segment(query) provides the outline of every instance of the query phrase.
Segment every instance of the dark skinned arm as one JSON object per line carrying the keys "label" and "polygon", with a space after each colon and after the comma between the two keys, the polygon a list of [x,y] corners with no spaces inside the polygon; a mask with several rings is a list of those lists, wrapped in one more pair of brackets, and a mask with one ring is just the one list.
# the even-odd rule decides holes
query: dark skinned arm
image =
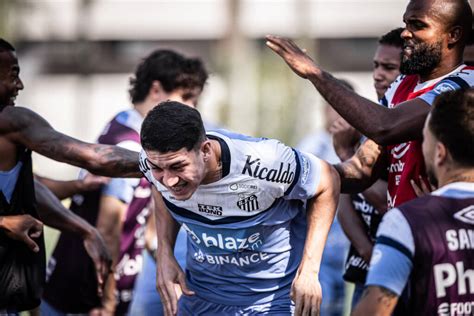
{"label": "dark skinned arm", "polygon": [[72,180],[64,181],[60,180],[56,180],[44,177],[35,174],[35,178],[46,186],[51,191],[55,194],[58,199],[62,200],[73,196],[78,193],[89,191],[97,189],[108,181],[108,178],[96,176],[89,174],[83,179]]}
{"label": "dark skinned arm", "polygon": [[334,166],[340,175],[341,179],[341,193],[359,193],[364,191],[370,187],[380,176],[386,164],[386,158],[383,149],[371,140],[367,140],[359,147],[354,155],[349,159]]}
{"label": "dark skinned arm", "polygon": [[107,176],[124,177],[142,177],[138,165],[138,153],[114,146],[86,143],[63,134],[53,129],[46,120],[32,111],[25,108],[17,107],[6,107],[0,114],[0,133],[16,144],[22,145],[40,154],[55,160],[77,166],[88,170],[95,174]]}
{"label": "dark skinned arm", "polygon": [[326,72],[316,65],[312,59],[295,44],[291,40],[274,36],[267,36],[267,46],[280,55],[293,71],[302,78],[308,79],[325,99],[345,120],[359,131],[380,145],[386,145],[397,144],[421,138],[424,122],[430,110],[430,106],[424,101],[420,99],[415,99],[401,103],[392,109],[381,106],[363,97],[348,89],[330,74]]}
{"label": "dark skinned arm", "polygon": [[61,231],[77,234],[83,238],[85,248],[95,265],[98,282],[98,294],[102,296],[102,291],[105,280],[110,270],[111,260],[103,240],[96,228],[92,226],[83,219],[64,207],[61,203],[51,191],[39,181],[35,180],[35,190],[38,207],[38,211],[41,219],[45,224]]}
{"label": "dark skinned arm", "polygon": [[349,195],[345,194],[340,196],[339,205],[337,216],[343,230],[345,234],[364,261],[369,262],[372,252],[373,248],[373,244],[369,238],[367,234],[367,230],[362,220],[358,215],[353,207],[351,200]]}

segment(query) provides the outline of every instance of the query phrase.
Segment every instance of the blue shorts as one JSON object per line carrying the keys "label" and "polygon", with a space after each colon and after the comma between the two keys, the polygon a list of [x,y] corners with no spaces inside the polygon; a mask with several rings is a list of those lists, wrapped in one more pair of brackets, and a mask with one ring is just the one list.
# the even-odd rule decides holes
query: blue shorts
{"label": "blue shorts", "polygon": [[197,315],[208,316],[223,315],[227,316],[236,315],[263,315],[284,316],[293,315],[295,307],[293,303],[288,296],[276,299],[268,303],[255,305],[245,306],[225,305],[213,303],[210,302],[198,297],[197,295],[189,296],[182,295],[178,303],[178,316]]}

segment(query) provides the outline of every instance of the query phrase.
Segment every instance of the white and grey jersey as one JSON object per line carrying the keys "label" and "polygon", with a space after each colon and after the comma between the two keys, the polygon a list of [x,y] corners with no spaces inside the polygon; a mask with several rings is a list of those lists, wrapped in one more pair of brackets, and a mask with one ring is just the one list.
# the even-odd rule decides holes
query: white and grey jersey
{"label": "white and grey jersey", "polygon": [[188,232],[188,248],[187,265],[189,286],[201,296],[209,301],[224,304],[231,302],[238,305],[245,305],[257,302],[267,302],[280,295],[288,295],[290,285],[302,254],[306,232],[305,213],[304,209],[305,201],[316,194],[321,175],[321,161],[313,155],[300,152],[274,139],[253,138],[220,130],[208,133],[208,137],[219,141],[221,146],[223,169],[223,176],[219,181],[200,186],[189,200],[183,201],[175,200],[167,189],[154,179],[146,160],[146,154],[142,151],[140,165],[148,180],[154,184],[161,193],[168,209],[172,215]]}

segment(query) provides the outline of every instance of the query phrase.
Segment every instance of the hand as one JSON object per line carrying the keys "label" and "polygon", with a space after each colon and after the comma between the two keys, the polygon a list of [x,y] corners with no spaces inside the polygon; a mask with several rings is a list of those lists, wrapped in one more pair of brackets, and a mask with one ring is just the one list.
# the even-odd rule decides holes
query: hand
{"label": "hand", "polygon": [[89,312],[89,316],[114,316],[114,312],[107,311],[106,309],[102,308],[95,308],[90,311]]}
{"label": "hand", "polygon": [[303,273],[298,269],[296,276],[292,283],[290,295],[291,299],[295,302],[295,316],[318,315],[320,314],[320,307],[322,300],[322,292],[317,273]]}
{"label": "hand", "polygon": [[342,118],[339,118],[330,126],[329,131],[333,136],[333,143],[336,153],[342,161],[349,159],[355,152],[355,147],[359,142],[361,137],[361,133],[354,128],[346,121]]}
{"label": "hand", "polygon": [[157,289],[160,295],[163,305],[165,316],[177,315],[177,303],[182,294],[189,295],[194,295],[195,293],[188,289],[185,279],[185,274],[176,261],[174,257],[161,256],[157,263]]}
{"label": "hand", "polygon": [[39,251],[39,247],[35,241],[31,238],[37,238],[41,236],[43,228],[42,222],[27,214],[19,215],[0,216],[0,229],[4,231],[7,236],[12,239],[24,242],[32,251],[37,252]]}
{"label": "hand", "polygon": [[110,178],[94,175],[90,173],[86,173],[88,174],[82,179],[78,180],[79,182],[79,187],[80,191],[92,191],[97,189],[101,186],[108,183],[110,180]]}
{"label": "hand", "polygon": [[93,228],[89,234],[84,238],[84,245],[85,249],[93,261],[96,269],[98,285],[98,294],[100,298],[103,294],[103,290],[107,277],[111,271],[111,267],[112,261],[103,239],[97,230],[98,229]]}
{"label": "hand", "polygon": [[431,185],[426,183],[422,178],[420,175],[419,179],[420,185],[418,185],[412,178],[410,181],[412,187],[417,197],[420,197],[431,193],[434,189]]}
{"label": "hand", "polygon": [[300,49],[294,42],[289,39],[271,35],[266,35],[266,45],[274,51],[284,59],[284,60],[295,73],[301,77],[306,79],[319,70],[312,59],[305,53],[305,50]]}

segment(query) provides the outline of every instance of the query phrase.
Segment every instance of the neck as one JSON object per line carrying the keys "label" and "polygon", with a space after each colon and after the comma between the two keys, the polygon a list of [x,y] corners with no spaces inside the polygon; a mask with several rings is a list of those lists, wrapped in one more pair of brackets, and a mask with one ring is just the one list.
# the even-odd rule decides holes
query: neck
{"label": "neck", "polygon": [[462,54],[461,55],[457,54],[453,54],[450,56],[442,59],[441,63],[431,71],[427,74],[420,74],[420,82],[424,82],[444,76],[451,72],[461,65],[463,63]]}
{"label": "neck", "polygon": [[445,176],[440,177],[439,182],[439,187],[441,187],[451,183],[460,182],[473,182],[474,184],[474,168],[461,168],[457,169],[453,172],[445,174]]}
{"label": "neck", "polygon": [[151,110],[159,103],[147,98],[147,99],[142,102],[135,103],[133,104],[135,109],[142,117],[146,117],[146,116],[150,110]]}
{"label": "neck", "polygon": [[218,141],[214,140],[210,140],[211,148],[211,152],[209,160],[206,162],[207,172],[201,184],[207,184],[215,182],[222,178],[222,170],[221,151],[221,147]]}

